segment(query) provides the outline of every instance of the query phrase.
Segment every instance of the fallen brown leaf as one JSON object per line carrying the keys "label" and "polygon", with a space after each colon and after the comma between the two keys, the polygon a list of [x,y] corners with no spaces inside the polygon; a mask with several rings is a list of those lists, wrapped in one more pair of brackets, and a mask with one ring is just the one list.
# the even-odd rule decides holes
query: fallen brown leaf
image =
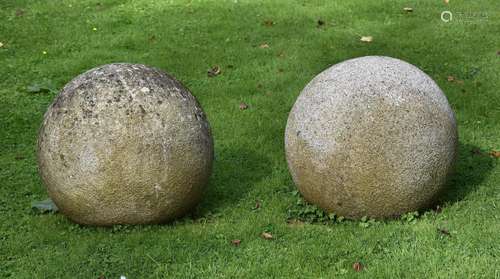
{"label": "fallen brown leaf", "polygon": [[209,69],[207,73],[209,77],[214,77],[220,74],[221,72],[221,70],[219,66],[215,66],[210,69]]}
{"label": "fallen brown leaf", "polygon": [[256,210],[260,208],[261,205],[259,200],[256,200],[255,206],[251,209],[254,210]]}
{"label": "fallen brown leaf", "polygon": [[449,3],[449,0],[444,0],[444,3],[447,4]]}
{"label": "fallen brown leaf", "polygon": [[231,244],[235,246],[239,246],[241,244],[241,240],[237,239],[235,239],[231,241]]}
{"label": "fallen brown leaf", "polygon": [[369,43],[373,41],[373,37],[371,36],[362,36],[360,39],[360,41],[364,42]]}
{"label": "fallen brown leaf", "polygon": [[491,156],[496,158],[500,158],[500,151],[494,150],[493,150],[489,153],[490,155]]}
{"label": "fallen brown leaf", "polygon": [[13,158],[15,158],[15,160],[22,160],[26,158],[22,155],[17,155]]}
{"label": "fallen brown leaf", "polygon": [[353,269],[357,272],[361,271],[363,269],[363,265],[359,262],[355,262],[352,266]]}
{"label": "fallen brown leaf", "polygon": [[239,108],[240,110],[244,110],[248,109],[248,105],[246,103],[242,102],[241,104],[240,102]]}
{"label": "fallen brown leaf", "polygon": [[291,220],[287,220],[287,223],[289,227],[302,227],[304,226],[304,222],[296,219],[289,219]]}
{"label": "fallen brown leaf", "polygon": [[0,43],[0,47],[1,49],[4,45],[1,41]]}
{"label": "fallen brown leaf", "polygon": [[273,239],[273,235],[272,234],[267,232],[263,232],[261,235],[262,238],[268,240],[269,240]]}
{"label": "fallen brown leaf", "polygon": [[403,8],[404,11],[409,13],[412,12],[413,12],[413,8],[409,7],[407,7]]}
{"label": "fallen brown leaf", "polygon": [[264,22],[264,25],[268,27],[271,27],[275,24],[274,21],[267,19],[269,20],[265,20]]}
{"label": "fallen brown leaf", "polygon": [[269,48],[269,45],[266,43],[264,43],[259,46],[259,47],[263,49],[268,48]]}
{"label": "fallen brown leaf", "polygon": [[471,150],[471,154],[474,155],[483,155],[482,151],[478,148],[475,148]]}
{"label": "fallen brown leaf", "polygon": [[15,13],[16,16],[19,17],[23,16],[25,12],[25,11],[21,9],[17,9]]}
{"label": "fallen brown leaf", "polygon": [[454,77],[450,75],[450,76],[447,77],[447,80],[450,82],[452,82],[456,79]]}
{"label": "fallen brown leaf", "polygon": [[450,233],[447,229],[443,228],[438,228],[437,231],[442,234],[447,236],[451,237],[451,234]]}

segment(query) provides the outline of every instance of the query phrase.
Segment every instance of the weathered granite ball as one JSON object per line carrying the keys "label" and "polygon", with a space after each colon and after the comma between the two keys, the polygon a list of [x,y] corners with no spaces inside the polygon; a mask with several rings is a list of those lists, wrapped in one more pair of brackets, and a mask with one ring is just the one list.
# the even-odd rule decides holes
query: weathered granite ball
{"label": "weathered granite ball", "polygon": [[137,64],[109,64],[89,71],[77,77],[64,87],[46,113],[38,137],[38,156],[39,172],[51,198],[64,214],[77,223],[95,225],[162,223],[181,216],[191,210],[199,202],[210,175],[213,156],[213,142],[208,122],[198,102],[182,84],[167,74],[157,69]]}
{"label": "weathered granite ball", "polygon": [[286,128],[285,145],[288,164],[294,181],[306,200],[329,212],[355,219],[365,216],[376,218],[393,217],[430,206],[440,194],[451,171],[457,151],[457,129],[454,115],[443,92],[431,78],[416,67],[403,61],[389,57],[369,56],[350,60],[334,65],[317,76],[304,88],[290,112]]}

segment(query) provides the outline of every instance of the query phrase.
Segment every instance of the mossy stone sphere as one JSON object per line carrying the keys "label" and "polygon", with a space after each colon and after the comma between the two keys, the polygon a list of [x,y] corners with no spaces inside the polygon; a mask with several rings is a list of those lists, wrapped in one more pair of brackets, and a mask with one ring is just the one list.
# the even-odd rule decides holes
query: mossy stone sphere
{"label": "mossy stone sphere", "polygon": [[369,56],[349,60],[332,66],[317,76],[304,88],[290,112],[286,128],[285,143],[287,161],[294,181],[306,200],[329,212],[355,219],[365,216],[376,218],[394,217],[431,206],[443,191],[447,178],[452,171],[457,151],[457,129],[454,115],[444,94],[438,86],[430,77],[413,65],[394,58],[375,56]]}
{"label": "mossy stone sphere", "polygon": [[210,176],[213,157],[213,142],[208,122],[198,102],[182,84],[169,75],[157,69],[137,64],[109,64],[91,70],[75,78],[64,87],[46,113],[38,136],[38,156],[39,172],[51,198],[63,213],[77,223],[95,225],[164,223],[185,214],[199,203]]}

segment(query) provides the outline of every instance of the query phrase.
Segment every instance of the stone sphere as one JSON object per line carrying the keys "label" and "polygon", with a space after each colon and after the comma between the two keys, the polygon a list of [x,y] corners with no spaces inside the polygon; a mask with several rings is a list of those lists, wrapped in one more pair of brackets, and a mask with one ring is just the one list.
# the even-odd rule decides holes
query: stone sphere
{"label": "stone sphere", "polygon": [[64,214],[77,223],[93,225],[134,224],[162,223],[181,216],[191,210],[199,203],[210,176],[213,158],[213,142],[208,122],[198,102],[184,86],[171,76],[157,69],[137,64],[109,64],[91,70],[75,78],[64,87],[46,113],[38,136],[38,156],[39,172],[51,198]]}
{"label": "stone sphere", "polygon": [[455,117],[443,92],[430,77],[413,65],[390,57],[368,56],[350,60],[334,65],[318,75],[304,88],[290,112],[286,128],[285,143],[287,162],[295,183],[306,200],[329,212],[355,219],[365,216],[376,218],[389,218],[432,206],[444,188],[447,178],[452,171],[457,151],[458,138]]}

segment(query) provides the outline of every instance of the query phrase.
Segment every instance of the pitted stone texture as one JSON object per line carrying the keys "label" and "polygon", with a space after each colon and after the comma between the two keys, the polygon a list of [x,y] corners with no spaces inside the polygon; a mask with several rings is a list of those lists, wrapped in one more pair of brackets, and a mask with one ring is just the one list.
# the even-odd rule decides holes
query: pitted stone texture
{"label": "pitted stone texture", "polygon": [[38,137],[38,154],[39,172],[51,198],[64,214],[77,223],[97,225],[163,223],[185,214],[199,202],[210,175],[213,157],[213,142],[208,122],[198,102],[183,85],[172,77],[157,69],[135,64],[109,64],[89,71],[77,77],[64,87],[46,113]]}
{"label": "pitted stone texture", "polygon": [[416,67],[403,61],[387,57],[369,56],[350,60],[334,65],[317,76],[304,88],[290,112],[286,128],[285,145],[288,164],[294,181],[307,201],[317,205],[327,211],[351,218],[366,216],[377,218],[392,217],[429,206],[441,192],[450,173],[457,153],[457,130],[454,115],[444,94],[432,79]]}

